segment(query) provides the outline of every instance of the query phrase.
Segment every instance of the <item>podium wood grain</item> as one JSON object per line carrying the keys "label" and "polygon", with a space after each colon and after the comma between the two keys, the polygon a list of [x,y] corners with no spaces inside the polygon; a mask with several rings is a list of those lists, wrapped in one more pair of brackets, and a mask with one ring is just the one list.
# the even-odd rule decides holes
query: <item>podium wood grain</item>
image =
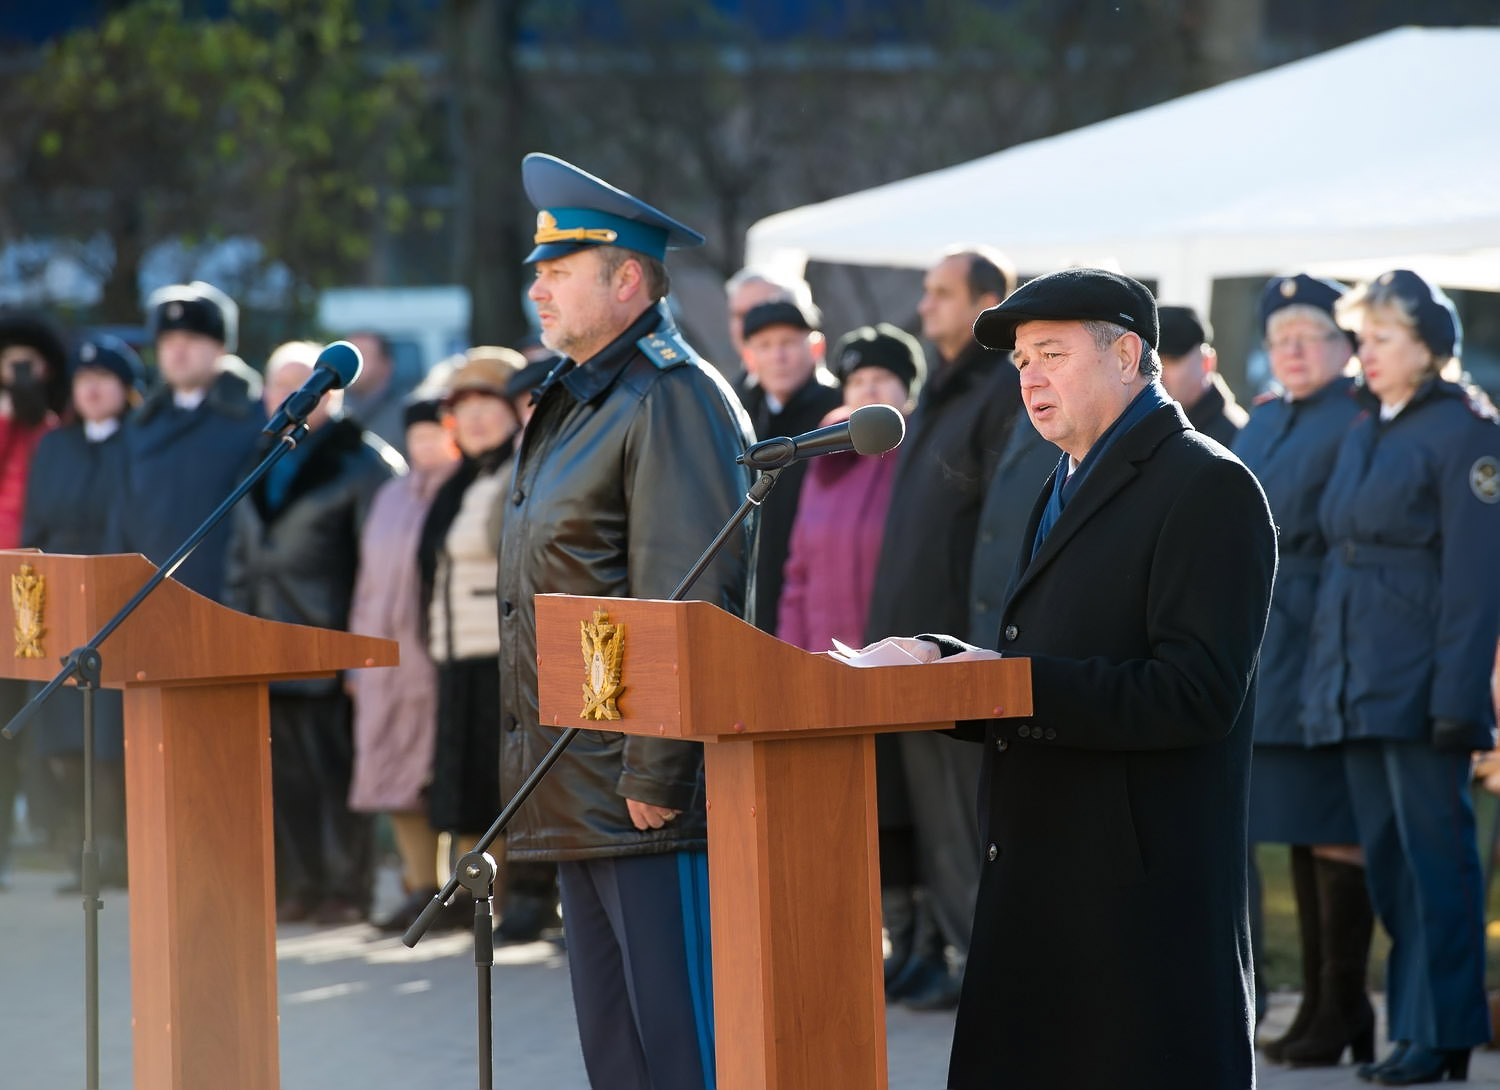
{"label": "podium wood grain", "polygon": [[[105,687],[125,689],[125,761],[129,866],[134,1086],[155,1090],[274,1090],[279,1084],[268,679],[326,676],[342,669],[396,665],[398,648],[390,641],[252,619],[221,606],[169,580],[102,647]],[[14,574],[26,563],[45,579],[45,659],[5,658],[7,676],[43,681],[55,674],[57,660],[92,637],[150,576],[153,567],[141,556],[66,556],[0,551],[0,572]]]}
{"label": "podium wood grain", "polygon": [[[956,721],[1031,714],[1030,671],[1025,659],[860,669],[782,643],[706,603],[544,596],[537,596],[539,706],[542,723],[702,741],[707,781],[717,1075],[720,1090],[882,1090],[887,1084],[873,735],[884,731],[947,729]],[[600,724],[580,720],[586,674],[578,628],[599,609],[626,627],[619,720]]]}

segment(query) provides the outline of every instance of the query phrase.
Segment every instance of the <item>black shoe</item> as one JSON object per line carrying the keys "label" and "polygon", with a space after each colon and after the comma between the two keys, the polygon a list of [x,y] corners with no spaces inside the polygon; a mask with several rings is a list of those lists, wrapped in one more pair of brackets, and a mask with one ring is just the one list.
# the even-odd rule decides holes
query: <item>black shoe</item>
{"label": "black shoe", "polygon": [[547,929],[556,927],[560,923],[555,902],[550,896],[545,897],[527,893],[512,892],[506,898],[500,924],[496,929],[496,936],[502,941],[508,943],[524,943],[538,941]]}
{"label": "black shoe", "polygon": [[940,955],[912,956],[886,987],[887,999],[893,1001],[929,997],[939,992],[944,986],[950,975],[946,960]]}
{"label": "black shoe", "polygon": [[1374,1080],[1383,1086],[1405,1086],[1438,1082],[1443,1080],[1466,1081],[1471,1049],[1440,1050],[1412,1044],[1407,1050],[1399,1062],[1379,1072]]}
{"label": "black shoe", "polygon": [[373,923],[378,931],[387,934],[403,933],[411,926],[437,893],[436,886],[413,892],[389,915]]}
{"label": "black shoe", "polygon": [[1399,1064],[1410,1046],[1409,1042],[1401,1041],[1396,1043],[1391,1052],[1381,1061],[1361,1064],[1356,1068],[1356,1076],[1365,1082],[1374,1081],[1382,1072]]}
{"label": "black shoe", "polygon": [[953,1010],[958,1006],[962,983],[961,977],[954,974],[943,965],[943,971],[929,974],[913,984],[900,1001],[906,1008],[917,1011],[940,1011]]}

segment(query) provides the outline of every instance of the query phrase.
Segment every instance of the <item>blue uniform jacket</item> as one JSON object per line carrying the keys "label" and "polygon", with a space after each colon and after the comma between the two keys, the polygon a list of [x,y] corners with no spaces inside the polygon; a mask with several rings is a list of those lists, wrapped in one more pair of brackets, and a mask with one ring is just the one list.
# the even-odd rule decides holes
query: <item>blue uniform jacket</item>
{"label": "blue uniform jacket", "polygon": [[1346,436],[1320,508],[1320,523],[1329,546],[1313,626],[1308,668],[1304,678],[1304,719],[1311,744],[1366,738],[1424,740],[1430,737],[1432,719],[1444,719],[1467,725],[1464,742],[1476,750],[1493,746],[1494,720],[1489,681],[1500,628],[1500,431],[1492,411],[1474,406],[1462,386],[1433,379],[1421,387],[1398,416],[1384,423],[1373,406],[1355,422]]}
{"label": "blue uniform jacket", "polygon": [[1343,437],[1362,408],[1353,396],[1353,379],[1339,378],[1303,400],[1276,399],[1257,406],[1235,443],[1233,450],[1260,481],[1277,527],[1279,559],[1267,630],[1260,657],[1254,739],[1257,744],[1302,745],[1305,739],[1299,716],[1303,672],[1306,665],[1320,574],[1327,547],[1318,516],[1319,504],[1333,468]]}

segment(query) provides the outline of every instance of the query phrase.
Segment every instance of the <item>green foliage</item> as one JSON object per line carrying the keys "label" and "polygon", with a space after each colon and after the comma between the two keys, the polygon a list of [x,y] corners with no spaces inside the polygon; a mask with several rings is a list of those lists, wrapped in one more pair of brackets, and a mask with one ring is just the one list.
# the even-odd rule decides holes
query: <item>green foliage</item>
{"label": "green foliage", "polygon": [[[413,65],[377,63],[367,47],[354,0],[234,0],[228,18],[208,19],[190,15],[180,0],[141,0],[113,10],[98,27],[78,30],[52,44],[21,90],[30,136],[21,149],[26,179],[46,195],[53,234],[83,238],[106,230],[127,257],[164,238],[247,234],[261,241],[269,261],[283,260],[303,286],[346,279],[369,253],[371,233],[410,222],[413,210],[402,188],[430,152],[418,120],[425,92]],[[133,266],[114,273],[134,278]],[[120,238],[134,230],[136,245]]]}

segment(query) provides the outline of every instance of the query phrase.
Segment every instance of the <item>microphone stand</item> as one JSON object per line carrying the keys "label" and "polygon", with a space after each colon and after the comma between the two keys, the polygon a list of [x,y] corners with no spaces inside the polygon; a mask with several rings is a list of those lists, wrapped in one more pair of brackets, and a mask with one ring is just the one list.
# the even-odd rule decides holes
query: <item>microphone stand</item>
{"label": "microphone stand", "polygon": [[[414,948],[461,884],[475,896],[474,950],[478,977],[478,1038],[479,1090],[493,1090],[491,1004],[491,971],[493,964],[493,939],[490,920],[496,864],[486,849],[495,841],[583,728],[573,726],[562,732],[504,807],[472,851],[461,857],[453,874],[402,936],[404,945]],[[753,509],[760,507],[774,486],[783,466],[761,471],[738,508],[666,599],[680,602]]]}
{"label": "microphone stand", "polygon": [[98,856],[94,841],[94,699],[102,677],[103,662],[99,647],[147,598],[160,584],[170,577],[226,515],[278,461],[296,447],[309,430],[303,413],[255,468],[152,575],[133,596],[92,638],[60,660],[63,668],[0,731],[6,739],[15,738],[59,688],[72,678],[81,692],[83,709],[83,779],[84,801],[81,859],[81,882],[85,924],[85,1004],[86,1090],[99,1090],[98,915],[104,904],[99,898]]}

